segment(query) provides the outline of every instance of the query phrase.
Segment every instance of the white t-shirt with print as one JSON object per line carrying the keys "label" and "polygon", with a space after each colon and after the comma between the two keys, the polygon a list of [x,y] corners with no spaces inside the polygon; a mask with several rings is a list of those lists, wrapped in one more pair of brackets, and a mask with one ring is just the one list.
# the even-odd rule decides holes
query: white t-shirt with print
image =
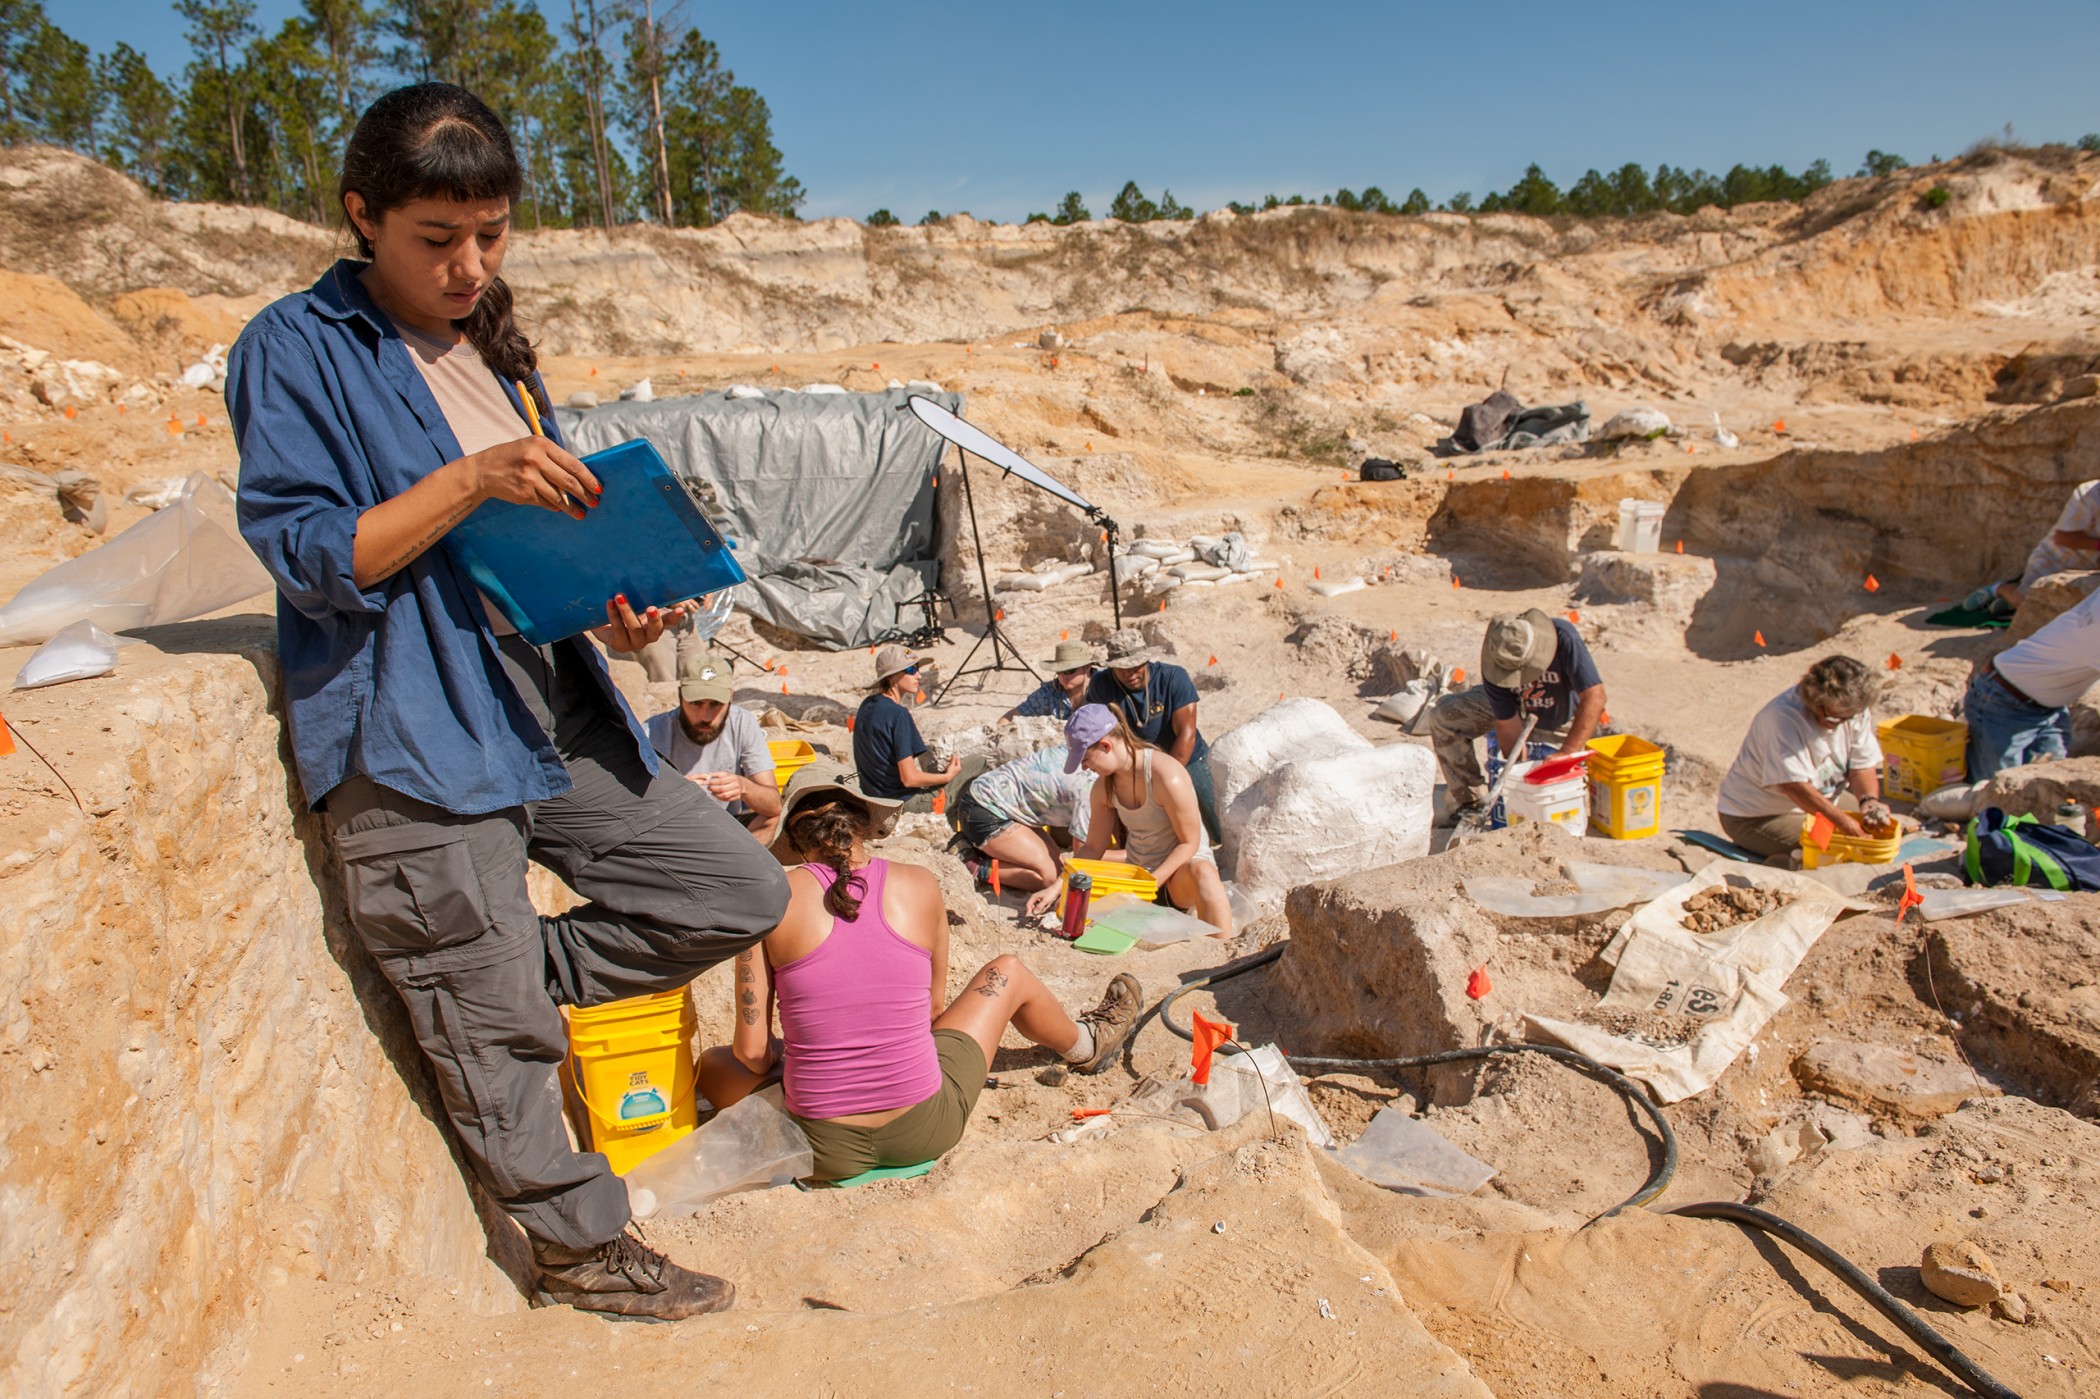
{"label": "white t-shirt with print", "polygon": [[1883,759],[1871,710],[1863,711],[1835,728],[1825,728],[1809,711],[1795,686],[1767,703],[1752,719],[1737,755],[1720,788],[1717,805],[1721,814],[1738,818],[1761,819],[1799,811],[1795,803],[1772,789],[1783,784],[1806,783],[1826,797],[1836,797],[1850,772],[1878,766]]}
{"label": "white t-shirt with print", "polygon": [[2100,535],[2100,481],[2087,481],[2076,488],[2050,533],[2039,542],[2032,552],[2022,576],[2022,587],[2030,587],[2043,578],[2056,573],[2100,568],[2100,550],[2071,549],[2057,543],[2054,538],[2056,531]]}

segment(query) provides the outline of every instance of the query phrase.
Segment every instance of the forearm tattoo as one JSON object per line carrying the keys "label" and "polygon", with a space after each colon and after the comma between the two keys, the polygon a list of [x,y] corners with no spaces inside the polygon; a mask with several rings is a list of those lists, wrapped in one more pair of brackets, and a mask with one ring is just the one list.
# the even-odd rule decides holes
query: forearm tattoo
{"label": "forearm tattoo", "polygon": [[403,549],[396,557],[380,567],[368,586],[385,580],[409,565],[432,547],[453,527],[475,508],[476,503],[471,498],[458,505],[431,528],[425,536]]}

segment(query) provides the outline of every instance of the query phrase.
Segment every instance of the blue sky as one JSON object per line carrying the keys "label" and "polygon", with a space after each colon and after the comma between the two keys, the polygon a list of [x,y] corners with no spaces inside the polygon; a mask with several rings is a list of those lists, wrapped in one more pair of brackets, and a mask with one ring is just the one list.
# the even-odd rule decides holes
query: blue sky
{"label": "blue sky", "polygon": [[[2100,129],[2100,5],[2090,0],[2006,0],[1998,5],[1831,3],[1456,6],[1341,0],[1003,4],[946,0],[725,5],[688,0],[678,14],[717,40],[729,65],[768,99],[788,169],[809,191],[806,218],[890,208],[909,223],[929,209],[1015,220],[1077,188],[1098,216],[1127,178],[1204,210],[1230,200],[1378,185],[1396,200],[1417,185],[1434,197],[1506,187],[1535,159],[1565,188],[1589,166],[1663,162],[1719,170],[1737,162],[1800,167],[1821,156],[1848,175],[1871,146],[1918,160],[1955,153],[2011,124],[2023,140],[2067,140]],[[169,5],[138,0],[45,0],[62,25],[93,46],[125,38],[169,74],[187,61],[181,22]],[[295,0],[258,0],[258,16],[271,27],[296,10]]]}

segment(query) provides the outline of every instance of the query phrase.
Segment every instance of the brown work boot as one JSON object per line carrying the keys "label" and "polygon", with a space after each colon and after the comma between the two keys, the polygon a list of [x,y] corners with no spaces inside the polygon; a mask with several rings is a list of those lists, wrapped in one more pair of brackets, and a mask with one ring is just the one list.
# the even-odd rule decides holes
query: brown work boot
{"label": "brown work boot", "polygon": [[1090,1027],[1094,1038],[1093,1055],[1085,1061],[1072,1063],[1068,1066],[1075,1072],[1089,1074],[1098,1073],[1114,1060],[1132,1033],[1144,1008],[1144,995],[1140,984],[1130,973],[1119,973],[1110,982],[1097,1006],[1078,1017],[1081,1023]]}
{"label": "brown work boot", "polygon": [[657,1321],[675,1321],[728,1309],[734,1302],[735,1286],[723,1279],[680,1267],[629,1233],[625,1233],[593,1249],[571,1249],[534,1239],[534,1256],[540,1270],[533,1302],[538,1306],[564,1304],[584,1310]]}

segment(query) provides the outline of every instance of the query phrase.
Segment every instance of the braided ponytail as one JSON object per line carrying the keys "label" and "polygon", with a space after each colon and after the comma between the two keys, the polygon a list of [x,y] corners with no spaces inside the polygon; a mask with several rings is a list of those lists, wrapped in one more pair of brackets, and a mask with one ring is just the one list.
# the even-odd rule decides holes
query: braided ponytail
{"label": "braided ponytail", "polygon": [[812,862],[828,866],[836,876],[825,895],[825,908],[837,918],[850,921],[858,917],[866,890],[865,880],[851,868],[850,860],[856,839],[865,843],[870,831],[869,815],[863,805],[844,798],[798,812],[788,824],[788,834],[796,848]]}

